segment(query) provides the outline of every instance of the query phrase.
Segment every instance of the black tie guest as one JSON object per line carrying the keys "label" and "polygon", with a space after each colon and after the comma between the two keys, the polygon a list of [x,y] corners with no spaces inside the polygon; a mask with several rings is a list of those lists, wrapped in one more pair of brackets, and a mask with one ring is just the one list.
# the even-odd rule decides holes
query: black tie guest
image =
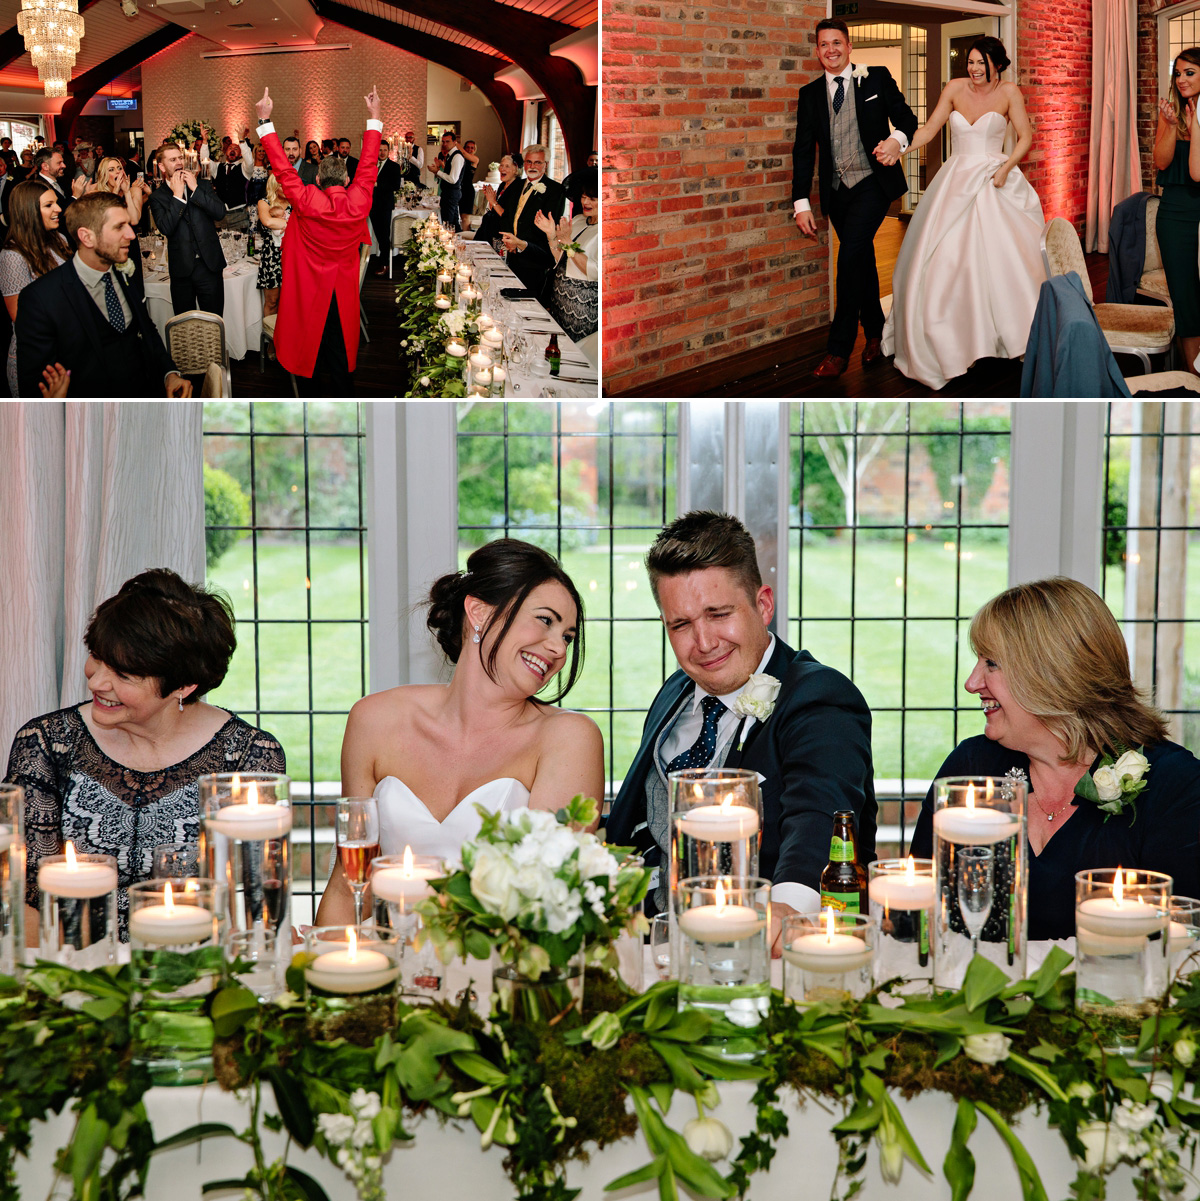
{"label": "black tie guest", "polygon": [[[800,88],[793,158],[793,200],[795,223],[803,236],[816,239],[817,230],[809,199],[814,168],[818,161],[821,209],[829,218],[839,238],[835,307],[826,354],[813,374],[818,378],[836,378],[846,371],[860,323],[864,331],[863,367],[871,368],[883,360],[881,342],[884,324],[873,240],[891,204],[907,191],[906,177],[898,159],[917,129],[918,121],[886,67],[856,67],[850,62],[851,45],[847,25],[839,19],[826,18],[816,24],[817,55],[825,69],[821,77]],[[877,149],[891,162],[888,166],[876,156]]]}
{"label": "black tie guest", "polygon": [[386,275],[391,243],[391,215],[395,205],[395,197],[403,181],[402,169],[399,164],[390,158],[390,142],[381,139],[376,181],[371,203],[370,220],[378,243],[381,265],[376,266],[375,275]]}
{"label": "black tie guest", "polygon": [[340,138],[337,142],[336,152],[345,162],[348,180],[353,181],[359,160],[352,155],[352,141],[348,138]]}
{"label": "black tie guest", "polygon": [[139,277],[124,272],[134,235],[122,197],[111,193],[94,192],[77,200],[66,213],[67,230],[79,247],[71,260],[35,280],[22,291],[16,317],[19,396],[37,397],[44,372],[57,366],[69,373],[69,395],[74,399],[112,396],[113,381],[119,379],[125,395],[190,397],[192,386],[179,375],[147,310]]}
{"label": "black tie guest", "polygon": [[225,206],[225,213],[220,226],[228,230],[246,230],[249,225],[247,188],[253,172],[253,158],[249,142],[244,137],[240,143],[231,142],[225,150],[225,160],[217,165],[212,187]]}
{"label": "black tie guest", "polygon": [[172,305],[176,314],[198,308],[223,315],[224,293],[222,273],[225,261],[214,223],[225,218],[226,208],[208,180],[197,181],[196,176],[185,169],[183,153],[172,143],[161,149],[160,168],[167,185],[156,190],[149,200],[158,229],[167,239]]}
{"label": "black tie guest", "polygon": [[[771,587],[762,584],[753,538],[735,516],[694,510],[663,528],[645,557],[650,585],[680,669],[667,680],[649,708],[640,745],[606,821],[609,844],[636,846],[649,867],[661,869],[647,900],[661,910],[667,902],[666,860],[670,849],[667,773],[686,767],[722,766],[757,771],[762,781],[763,826],[759,875],[773,881],[774,942],[781,912],[818,910],[820,876],[827,863],[835,811],[850,808],[856,813],[860,863],[873,860],[877,809],[873,787],[870,711],[856,686],[838,671],[818,663],[808,652],[792,650],[769,631],[775,605]],[[761,721],[738,718],[734,706],[753,676],[766,673],[779,684],[773,711]]]}
{"label": "black tie guest", "polygon": [[541,293],[548,273],[554,264],[544,237],[533,219],[539,211],[553,217],[556,224],[562,216],[566,205],[566,196],[560,184],[546,176],[547,148],[539,143],[524,148],[523,157],[526,180],[514,209],[511,223],[506,216],[502,223],[502,235],[507,253],[506,261],[528,290],[536,296]]}
{"label": "black tie guest", "polygon": [[[1012,587],[986,603],[972,619],[969,640],[978,661],[963,687],[979,697],[985,720],[985,733],[964,740],[947,758],[936,776],[1005,776],[1018,771],[1028,782],[1026,826],[1028,841],[1028,937],[1032,940],[1063,939],[1075,936],[1075,873],[1105,867],[1162,871],[1173,877],[1175,894],[1195,896],[1200,888],[1200,763],[1188,749],[1169,740],[1166,722],[1139,694],[1131,678],[1127,646],[1120,626],[1099,595],[1076,580],[1057,577]],[[915,857],[932,854],[932,788],[917,821],[910,851]],[[1076,787],[1090,773],[1098,802],[1077,795]],[[1111,816],[1100,808],[1101,803],[1122,808]]]}

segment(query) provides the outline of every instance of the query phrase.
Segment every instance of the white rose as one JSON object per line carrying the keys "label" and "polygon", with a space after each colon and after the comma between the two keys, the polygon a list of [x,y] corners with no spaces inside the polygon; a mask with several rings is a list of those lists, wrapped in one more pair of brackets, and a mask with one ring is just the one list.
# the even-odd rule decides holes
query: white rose
{"label": "white rose", "polygon": [[536,900],[541,898],[545,890],[547,882],[550,878],[544,870],[536,863],[530,863],[519,867],[514,878],[514,887],[525,897]]}
{"label": "white rose", "polygon": [[963,1051],[970,1059],[985,1065],[994,1065],[1008,1057],[1011,1040],[1005,1035],[998,1033],[966,1036]]}
{"label": "white rose", "polygon": [[579,872],[581,878],[586,879],[603,876],[611,879],[617,875],[619,867],[615,858],[601,843],[592,839],[581,847],[579,858]]}
{"label": "white rose", "polygon": [[1158,1110],[1156,1104],[1139,1104],[1124,1098],[1113,1114],[1113,1122],[1121,1129],[1133,1134],[1138,1134],[1157,1121]]}
{"label": "white rose", "polygon": [[734,703],[735,715],[752,717],[760,721],[764,721],[772,714],[782,684],[777,678],[765,673],[755,673],[750,676],[742,691]]}
{"label": "white rose", "polygon": [[1130,1144],[1129,1137],[1123,1130],[1099,1121],[1093,1121],[1080,1126],[1077,1133],[1085,1148],[1083,1166],[1091,1172],[1114,1167],[1128,1151]]}
{"label": "white rose", "polygon": [[520,904],[520,899],[514,888],[515,870],[502,850],[487,844],[479,848],[470,875],[472,892],[485,908],[509,920],[517,914]]}
{"label": "white rose", "polygon": [[693,1153],[711,1161],[722,1159],[728,1155],[733,1145],[733,1135],[723,1122],[713,1117],[697,1117],[685,1124],[683,1135],[690,1149]]}
{"label": "white rose", "polygon": [[1115,800],[1121,796],[1121,780],[1114,767],[1104,766],[1096,770],[1092,777],[1100,800],[1106,802]]}
{"label": "white rose", "polygon": [[1127,777],[1134,783],[1140,781],[1150,766],[1147,757],[1136,751],[1126,751],[1112,766],[1112,770],[1121,781]]}

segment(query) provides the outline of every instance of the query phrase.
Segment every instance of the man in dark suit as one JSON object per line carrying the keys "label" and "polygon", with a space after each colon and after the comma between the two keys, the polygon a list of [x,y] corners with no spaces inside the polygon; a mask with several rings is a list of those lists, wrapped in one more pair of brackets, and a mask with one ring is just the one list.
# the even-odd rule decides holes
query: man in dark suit
{"label": "man in dark suit", "polygon": [[[687,767],[723,766],[757,771],[762,778],[763,827],[758,875],[773,881],[774,938],[782,912],[819,909],[819,877],[828,860],[835,810],[852,807],[857,819],[860,862],[873,859],[876,818],[868,706],[848,678],[782,643],[768,630],[775,609],[771,587],[762,584],[752,537],[736,517],[697,510],[677,519],[661,532],[645,558],[651,586],[680,668],[663,686],[649,709],[640,746],[606,821],[608,843],[634,846],[660,874],[649,895],[661,911],[667,904],[669,832],[667,773]],[[764,674],[779,684],[773,710],[760,720],[738,717],[734,707],[753,676]],[[756,694],[769,682],[754,680]]]}
{"label": "man in dark suit", "polygon": [[395,197],[403,181],[402,169],[399,164],[390,158],[390,142],[381,139],[376,181],[371,204],[370,219],[379,247],[380,263],[375,270],[376,275],[386,275],[390,253],[391,215],[395,205]]}
{"label": "man in dark suit", "polygon": [[247,187],[253,171],[253,154],[248,140],[244,137],[240,143],[229,142],[225,150],[225,160],[217,165],[212,186],[224,207],[224,215],[221,221],[221,228],[229,230],[247,230],[249,226],[249,215],[247,205]]}
{"label": "man in dark suit", "polygon": [[191,396],[193,388],[178,374],[147,311],[139,276],[122,272],[134,235],[122,197],[97,191],[78,199],[65,214],[67,229],[79,249],[68,262],[32,282],[22,292],[15,325],[18,341],[18,379],[20,397],[37,397],[44,372],[70,372],[67,393],[72,399],[95,397]]}
{"label": "man in dark suit", "polygon": [[167,238],[172,304],[176,314],[196,308],[222,315],[224,298],[223,273],[225,260],[214,222],[225,219],[226,208],[208,180],[198,181],[193,173],[184,169],[184,155],[173,143],[164,145],[160,153],[160,169],[167,185],[154,190],[149,202],[159,230]]}
{"label": "man in dark suit", "polygon": [[539,211],[552,216],[556,223],[562,215],[566,204],[566,196],[560,184],[545,176],[547,157],[546,147],[535,143],[524,150],[525,183],[510,220],[507,213],[502,220],[502,236],[506,250],[506,262],[530,292],[536,296],[541,294],[548,273],[555,264],[546,236],[535,224],[534,217]]}
{"label": "man in dark suit", "polygon": [[817,231],[809,200],[814,166],[819,157],[819,185],[822,210],[829,218],[839,238],[836,284],[837,295],[826,355],[813,373],[818,378],[836,378],[845,372],[861,321],[866,339],[862,360],[867,369],[882,361],[881,341],[884,324],[873,240],[891,203],[903,195],[908,186],[899,159],[919,124],[886,67],[854,67],[850,61],[851,45],[846,23],[830,17],[817,23],[817,53],[825,69],[823,75],[800,89],[793,160],[793,204],[796,224],[803,236],[816,239]]}
{"label": "man in dark suit", "polygon": [[359,160],[351,155],[352,143],[349,138],[340,138],[337,143],[336,154],[345,161],[348,179],[351,183],[354,179]]}

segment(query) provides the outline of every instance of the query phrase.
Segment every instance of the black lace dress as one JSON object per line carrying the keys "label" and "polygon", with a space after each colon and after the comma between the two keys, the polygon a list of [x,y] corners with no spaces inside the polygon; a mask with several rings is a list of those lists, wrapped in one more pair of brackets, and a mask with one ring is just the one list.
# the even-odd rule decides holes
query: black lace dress
{"label": "black lace dress", "polygon": [[36,884],[40,858],[60,853],[68,839],[78,852],[113,855],[118,863],[120,939],[127,941],[128,885],[151,876],[154,848],[159,845],[197,843],[200,827],[197,778],[203,774],[231,772],[284,772],[284,750],[275,738],[232,714],[206,745],[176,765],[152,772],[139,772],[115,762],[99,748],[81,715],[79,705],[39,717],[22,728],[14,737],[5,780],[25,788],[25,835],[27,846],[27,902],[36,909],[41,899]]}

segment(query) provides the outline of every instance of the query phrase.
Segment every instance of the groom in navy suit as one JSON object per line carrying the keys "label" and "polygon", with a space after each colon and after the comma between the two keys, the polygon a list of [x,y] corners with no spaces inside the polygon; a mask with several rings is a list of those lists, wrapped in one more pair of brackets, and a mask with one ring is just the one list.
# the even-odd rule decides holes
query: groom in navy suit
{"label": "groom in navy suit", "polygon": [[[873,860],[876,818],[870,738],[871,713],[858,690],[846,677],[785,645],[769,631],[775,604],[771,588],[762,584],[753,539],[739,520],[724,514],[696,510],[677,519],[661,532],[645,558],[650,584],[680,668],[663,685],[648,712],[642,742],[607,818],[607,841],[613,845],[634,845],[659,875],[648,896],[648,908],[665,909],[669,828],[667,772],[686,767],[737,767],[760,772],[764,822],[758,874],[773,881],[774,939],[782,912],[819,908],[819,877],[828,859],[835,810],[852,807],[857,819],[860,862]],[[733,710],[752,677],[763,672],[779,683],[773,711],[761,721],[742,718]]]}
{"label": "groom in navy suit", "polygon": [[805,237],[816,238],[817,230],[809,199],[814,167],[819,157],[819,186],[822,211],[828,216],[839,238],[836,280],[836,303],[826,355],[813,373],[816,378],[837,378],[846,370],[860,322],[866,338],[862,359],[865,369],[882,362],[881,340],[884,325],[873,239],[891,204],[908,190],[900,159],[919,123],[886,68],[854,66],[850,63],[851,44],[847,25],[839,19],[825,18],[817,24],[817,54],[824,68],[822,76],[799,89],[792,194],[796,226]]}

